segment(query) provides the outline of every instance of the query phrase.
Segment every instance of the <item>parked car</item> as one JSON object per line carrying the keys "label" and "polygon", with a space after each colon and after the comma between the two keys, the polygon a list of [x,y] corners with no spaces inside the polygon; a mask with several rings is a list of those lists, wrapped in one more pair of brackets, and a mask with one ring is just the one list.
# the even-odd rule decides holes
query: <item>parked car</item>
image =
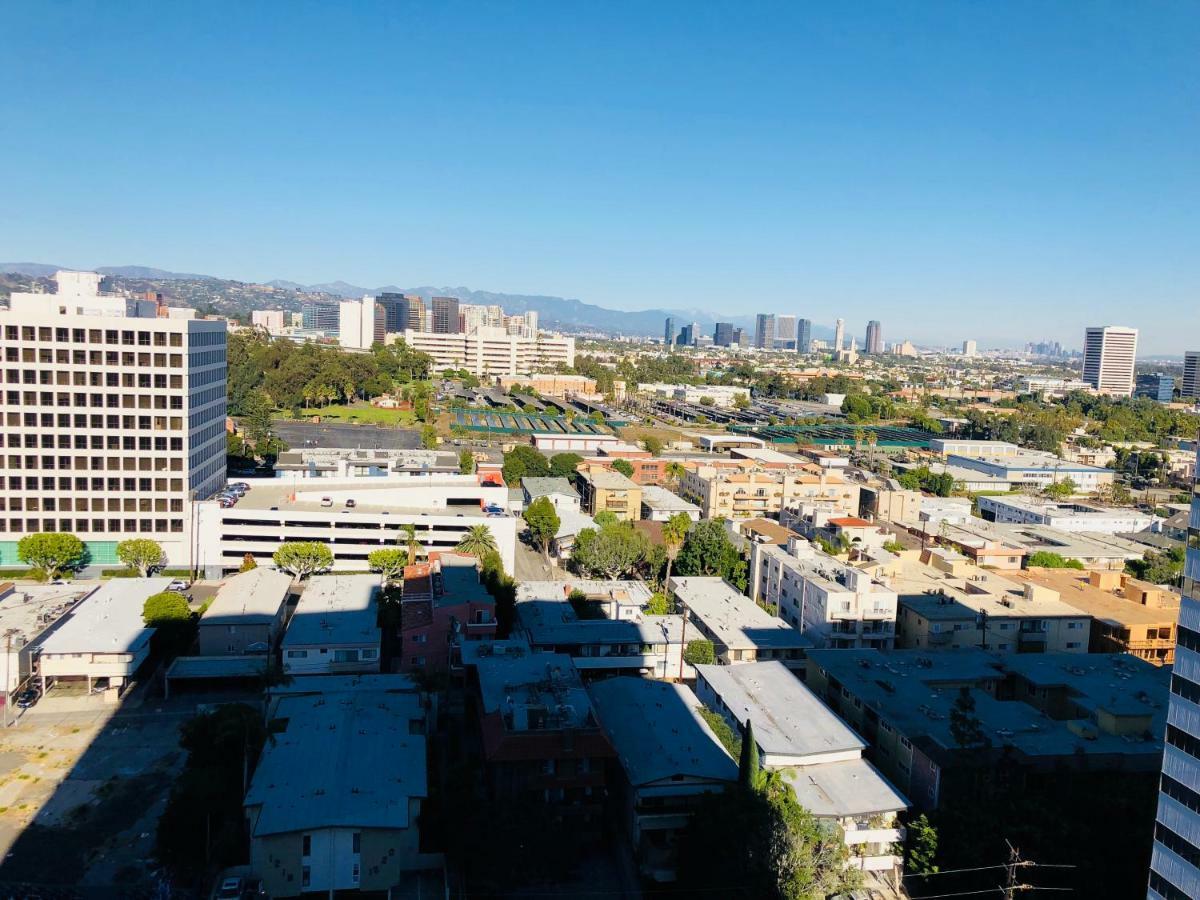
{"label": "parked car", "polygon": [[28,688],[17,695],[16,704],[20,709],[29,709],[37,703],[41,696],[40,691],[36,688]]}
{"label": "parked car", "polygon": [[242,877],[228,877],[223,880],[214,896],[215,900],[241,900],[244,883]]}
{"label": "parked car", "polygon": [[321,498],[321,507],[332,507],[333,501],[331,497],[326,496]]}
{"label": "parked car", "polygon": [[177,579],[171,582],[167,587],[167,591],[178,592],[185,591],[189,586],[189,582]]}

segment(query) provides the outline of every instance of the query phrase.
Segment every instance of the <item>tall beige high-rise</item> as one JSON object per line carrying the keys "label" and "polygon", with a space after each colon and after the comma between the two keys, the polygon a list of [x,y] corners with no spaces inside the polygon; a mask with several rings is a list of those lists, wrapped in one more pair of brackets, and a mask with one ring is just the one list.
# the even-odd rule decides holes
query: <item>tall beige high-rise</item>
{"label": "tall beige high-rise", "polygon": [[207,498],[226,483],[226,322],[196,319],[194,311],[99,291],[101,276],[92,272],[58,272],[56,293],[13,293],[8,310],[0,310],[4,363],[0,416],[4,424],[0,454],[0,556],[6,564],[16,563],[15,544],[28,533],[61,531],[74,533],[87,544],[93,565],[114,564],[116,543],[129,537],[145,537],[160,541],[172,565],[187,565],[191,498]]}
{"label": "tall beige high-rise", "polygon": [[1085,334],[1082,378],[1100,393],[1115,396],[1131,396],[1134,388],[1134,376],[1138,333],[1138,329],[1112,325],[1108,326],[1087,327]]}

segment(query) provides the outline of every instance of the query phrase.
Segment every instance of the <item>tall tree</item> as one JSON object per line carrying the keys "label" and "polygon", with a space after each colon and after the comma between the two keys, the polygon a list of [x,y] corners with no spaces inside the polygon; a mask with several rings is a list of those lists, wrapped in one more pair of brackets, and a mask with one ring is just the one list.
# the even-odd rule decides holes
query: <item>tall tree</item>
{"label": "tall tree", "polygon": [[742,729],[741,752],[739,762],[739,783],[743,790],[754,791],[759,789],[761,785],[761,772],[757,745],[754,736],[752,721],[747,719]]}
{"label": "tall tree", "polygon": [[394,581],[403,574],[406,565],[407,557],[406,551],[396,548],[383,548],[369,552],[367,560],[372,571],[379,571],[385,583]]}
{"label": "tall tree", "polygon": [[421,545],[417,538],[417,532],[416,525],[412,523],[402,523],[401,528],[404,535],[404,541],[407,551],[407,564],[411,565],[415,564],[418,552]]}
{"label": "tall tree", "polygon": [[82,541],[73,534],[62,532],[44,532],[27,535],[19,540],[17,550],[19,560],[41,571],[47,579],[53,580],[63,573],[77,568],[83,565],[86,557],[86,549]]}
{"label": "tall tree", "polygon": [[685,513],[676,513],[665,522],[662,529],[662,536],[667,559],[664,585],[670,581],[672,565],[679,554],[689,531],[693,524],[691,518]]}
{"label": "tall tree", "polygon": [[627,576],[633,571],[645,554],[646,538],[626,521],[596,529],[584,529],[577,535],[572,552],[572,560],[581,572],[597,577],[611,580]]}
{"label": "tall tree", "polygon": [[162,566],[165,561],[163,549],[159,543],[151,539],[134,538],[125,540],[119,543],[117,549],[118,559],[127,566],[138,571],[141,577],[148,577],[152,570]]}
{"label": "tall tree", "polygon": [[456,550],[461,553],[482,558],[486,553],[496,551],[497,547],[495,539],[489,527],[485,524],[477,524],[469,527],[466,533],[456,546]]}
{"label": "tall tree", "polygon": [[533,540],[541,549],[545,559],[549,561],[549,548],[561,526],[561,520],[550,500],[546,497],[541,497],[532,502],[525,512],[524,517]]}
{"label": "tall tree", "polygon": [[511,487],[518,487],[522,478],[527,477],[547,477],[550,473],[550,467],[546,457],[532,446],[520,445],[505,454],[502,471],[505,482]]}
{"label": "tall tree", "polygon": [[330,570],[334,561],[333,554],[326,544],[318,542],[284,542],[273,555],[273,561],[277,567],[290,573],[301,580],[311,575]]}

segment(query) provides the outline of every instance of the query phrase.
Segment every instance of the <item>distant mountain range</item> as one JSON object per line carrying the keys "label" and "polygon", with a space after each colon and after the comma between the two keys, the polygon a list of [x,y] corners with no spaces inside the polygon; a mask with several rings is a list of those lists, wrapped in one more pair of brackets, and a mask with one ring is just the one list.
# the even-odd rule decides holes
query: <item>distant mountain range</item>
{"label": "distant mountain range", "polygon": [[[200,274],[179,273],[145,266],[106,266],[93,269],[113,279],[119,286],[132,290],[158,290],[197,305],[206,304],[225,315],[247,314],[255,309],[282,307],[295,310],[314,295],[354,298],[386,292],[416,294],[427,300],[434,296],[449,296],[471,304],[502,306],[510,314],[536,311],[543,327],[572,331],[591,331],[613,335],[662,336],[666,317],[674,317],[677,330],[690,322],[697,322],[704,333],[711,334],[716,321],[727,321],[753,334],[755,323],[754,315],[722,316],[702,310],[614,310],[572,299],[553,296],[509,294],[474,290],[464,287],[423,287],[408,288],[392,285],[368,288],[341,281],[308,285],[281,279],[258,284]],[[47,279],[64,266],[25,262],[21,263],[0,263],[0,272],[17,274],[36,279]],[[814,337],[831,337],[833,329],[814,325]]]}

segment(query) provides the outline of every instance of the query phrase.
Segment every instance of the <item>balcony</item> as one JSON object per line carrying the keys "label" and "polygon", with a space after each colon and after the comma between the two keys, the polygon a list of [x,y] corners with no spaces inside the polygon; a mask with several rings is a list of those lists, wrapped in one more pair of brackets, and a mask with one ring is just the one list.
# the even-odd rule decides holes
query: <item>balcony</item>
{"label": "balcony", "polygon": [[851,847],[861,844],[883,844],[902,843],[906,837],[906,832],[903,827],[897,826],[872,828],[865,825],[861,826],[851,825],[844,828],[844,843]]}

